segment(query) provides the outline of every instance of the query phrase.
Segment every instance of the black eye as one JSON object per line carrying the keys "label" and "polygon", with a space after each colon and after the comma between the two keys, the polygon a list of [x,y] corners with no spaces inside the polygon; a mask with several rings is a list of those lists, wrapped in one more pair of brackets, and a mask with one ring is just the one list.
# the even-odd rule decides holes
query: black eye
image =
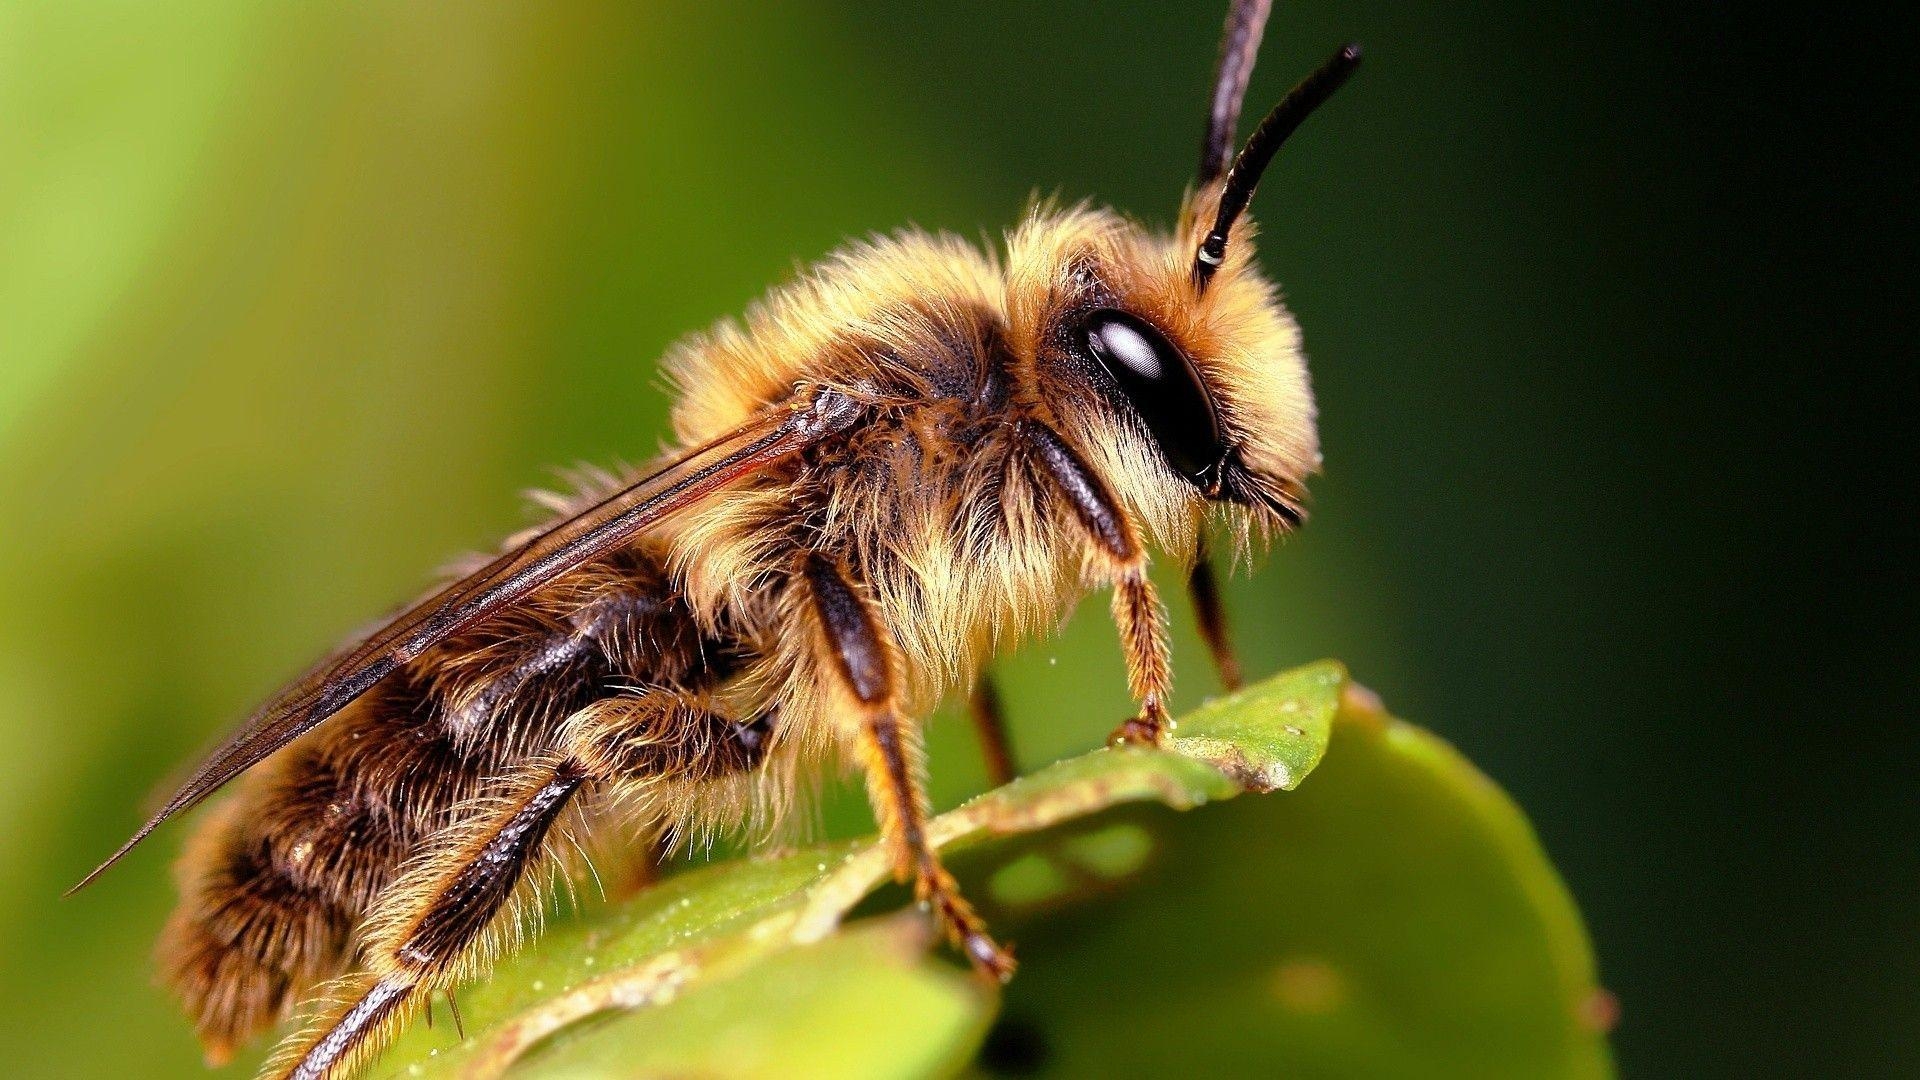
{"label": "black eye", "polygon": [[1212,400],[1190,361],[1154,327],[1133,315],[1114,309],[1098,309],[1085,315],[1081,331],[1088,352],[1106,368],[1154,436],[1165,458],[1175,471],[1197,481],[1222,458],[1221,433]]}

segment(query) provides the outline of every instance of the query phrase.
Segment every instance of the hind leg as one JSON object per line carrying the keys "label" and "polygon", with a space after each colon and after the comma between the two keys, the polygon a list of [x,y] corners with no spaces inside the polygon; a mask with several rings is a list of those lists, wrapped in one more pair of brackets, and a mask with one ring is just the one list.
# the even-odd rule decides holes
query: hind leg
{"label": "hind leg", "polygon": [[578,762],[568,759],[524,776],[500,813],[451,827],[418,856],[370,917],[366,929],[373,974],[360,997],[321,1017],[311,1033],[288,1046],[277,1063],[290,1080],[317,1080],[350,1072],[382,1043],[394,1019],[436,989],[450,987],[473,956],[472,946],[512,896],[528,869],[540,860],[548,834],[588,776]]}
{"label": "hind leg", "polygon": [[384,1044],[397,1019],[423,1004],[432,992],[451,988],[474,973],[501,945],[501,931],[516,924],[506,913],[526,894],[521,883],[551,858],[552,832],[581,791],[591,783],[651,778],[666,784],[695,783],[751,768],[763,757],[766,735],[761,725],[738,723],[708,710],[701,701],[671,691],[656,691],[635,697],[606,699],[579,711],[565,723],[562,756],[525,770],[500,792],[473,804],[468,818],[433,837],[381,899],[363,927],[368,971],[353,997],[323,1014],[276,1057],[275,1073],[291,1080],[319,1080],[348,1074]]}

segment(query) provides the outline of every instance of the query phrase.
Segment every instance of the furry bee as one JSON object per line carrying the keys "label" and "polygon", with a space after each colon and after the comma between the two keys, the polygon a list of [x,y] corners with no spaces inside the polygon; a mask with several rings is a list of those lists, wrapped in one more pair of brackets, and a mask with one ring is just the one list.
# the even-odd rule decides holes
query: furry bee
{"label": "furry bee", "polygon": [[1270,3],[1234,0],[1226,20],[1197,176],[1171,233],[1152,232],[1107,210],[1038,206],[994,254],[953,238],[910,231],[846,247],[748,312],[676,347],[664,362],[680,394],[671,421],[681,449],[634,477],[590,477],[578,494],[552,500],[556,517],[310,670],[263,705],[91,879],[158,827],[245,773],[240,790],[201,824],[178,868],[180,902],[164,932],[159,962],[216,1061],[331,983],[347,990],[320,1002],[268,1071],[301,1080],[341,1075],[367,1059],[399,1021],[479,970],[508,942],[536,871],[559,862],[569,828],[616,829],[639,847],[779,818],[803,778],[836,762],[858,765],[894,865],[976,969],[1002,980],[1015,968],[930,847],[918,725],[948,693],[969,692],[993,761],[1010,762],[985,667],[994,654],[1057,622],[1086,592],[1107,587],[1137,709],[1112,739],[1151,746],[1166,732],[1170,668],[1164,610],[1146,573],[1150,549],[1188,567],[1202,629],[1229,685],[1238,679],[1202,538],[1217,517],[1244,543],[1302,523],[1305,479],[1319,466],[1315,411],[1295,323],[1255,264],[1248,201],[1279,146],[1354,71],[1360,52],[1348,45],[1288,94],[1234,155],[1234,133]]}

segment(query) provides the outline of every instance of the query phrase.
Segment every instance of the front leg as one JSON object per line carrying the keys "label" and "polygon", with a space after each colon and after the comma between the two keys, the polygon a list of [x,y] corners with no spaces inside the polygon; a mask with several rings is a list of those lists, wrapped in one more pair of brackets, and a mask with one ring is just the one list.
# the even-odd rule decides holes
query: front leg
{"label": "front leg", "polygon": [[858,719],[856,743],[883,840],[891,846],[896,880],[913,882],[916,897],[933,908],[953,941],[981,973],[1002,982],[1011,976],[1016,965],[1010,953],[994,941],[931,845],[926,834],[929,809],[923,778],[923,754],[918,731],[899,716],[900,669],[897,649],[868,601],[831,559],[816,552],[805,557],[803,575],[820,632],[820,645],[829,661],[821,666],[838,684],[830,689]]}
{"label": "front leg", "polygon": [[1110,743],[1157,745],[1170,725],[1165,707],[1171,690],[1171,672],[1166,613],[1147,574],[1147,558],[1136,532],[1107,487],[1066,443],[1047,426],[1031,421],[1023,426],[1034,456],[1060,495],[1067,501],[1099,556],[1110,564],[1114,589],[1112,613],[1127,663],[1130,687],[1140,710],[1111,734]]}
{"label": "front leg", "polygon": [[1203,535],[1188,580],[1188,590],[1201,636],[1213,659],[1222,688],[1230,693],[1239,691],[1243,684],[1242,670],[1230,633],[1210,546]]}
{"label": "front leg", "polygon": [[1158,745],[1165,732],[1171,727],[1166,704],[1171,688],[1171,670],[1166,611],[1145,571],[1144,559],[1126,568],[1116,582],[1112,600],[1112,612],[1128,668],[1129,687],[1139,706],[1139,712],[1119,726],[1108,741],[1116,745],[1129,744]]}

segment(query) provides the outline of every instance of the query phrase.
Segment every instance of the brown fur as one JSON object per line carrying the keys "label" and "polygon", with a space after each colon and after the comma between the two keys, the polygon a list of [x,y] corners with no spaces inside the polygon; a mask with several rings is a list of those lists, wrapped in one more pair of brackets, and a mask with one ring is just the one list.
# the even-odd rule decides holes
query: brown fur
{"label": "brown fur", "polygon": [[[358,969],[450,985],[506,940],[494,933],[451,962],[417,973],[395,958],[401,929],[421,926],[464,864],[564,755],[589,773],[585,821],[618,816],[643,833],[681,840],[708,828],[774,828],[805,778],[838,761],[866,768],[885,833],[897,840],[924,817],[915,720],[974,679],[992,654],[1058,623],[1086,590],[1121,583],[1113,606],[1149,739],[1156,734],[1170,680],[1161,607],[1144,576],[1144,542],[1187,564],[1210,504],[1221,508],[1241,537],[1289,526],[1317,457],[1311,401],[1294,325],[1251,262],[1250,225],[1240,226],[1227,263],[1202,294],[1189,275],[1198,228],[1157,236],[1102,210],[1039,208],[1009,237],[1003,261],[952,238],[909,233],[852,246],[749,312],[677,347],[666,363],[681,392],[674,429],[689,447],[719,436],[804,393],[838,389],[861,403],[859,424],[668,521],[643,543],[566,574],[526,602],[437,647],[271,761],[202,829],[181,865],[182,900],[162,942],[162,964],[215,1056],[272,1023],[325,980]],[[1092,378],[1064,332],[1079,311],[1119,306],[1150,320],[1193,359],[1211,388],[1239,464],[1219,505],[1168,469],[1143,425]],[[812,552],[844,568],[883,637],[889,682],[885,701],[859,700],[825,638],[800,561]],[[1094,542],[1021,436],[1022,423],[1049,425],[1083,462],[1135,539],[1127,559]],[[902,871],[942,904],[964,904],[931,853],[897,849]],[[744,750],[738,717],[772,717],[763,745]],[[904,766],[897,778],[880,741],[891,739]],[[558,506],[578,510],[610,481]],[[1204,194],[1182,221],[1210,216]]]}

